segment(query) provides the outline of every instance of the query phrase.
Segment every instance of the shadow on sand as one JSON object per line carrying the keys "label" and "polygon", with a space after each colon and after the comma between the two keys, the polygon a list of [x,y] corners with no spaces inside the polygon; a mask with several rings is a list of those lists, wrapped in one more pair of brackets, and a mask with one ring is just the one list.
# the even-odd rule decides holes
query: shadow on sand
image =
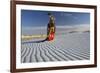
{"label": "shadow on sand", "polygon": [[22,44],[33,43],[41,43],[49,40],[45,39],[44,40],[34,41],[30,41],[22,42]]}

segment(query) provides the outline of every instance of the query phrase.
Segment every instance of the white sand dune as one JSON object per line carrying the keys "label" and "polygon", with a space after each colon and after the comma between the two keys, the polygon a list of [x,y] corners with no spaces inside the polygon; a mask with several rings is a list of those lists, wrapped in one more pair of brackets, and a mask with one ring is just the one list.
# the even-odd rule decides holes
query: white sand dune
{"label": "white sand dune", "polygon": [[[57,61],[66,61],[81,60],[89,60],[90,58],[90,34],[89,32],[86,32],[82,33],[70,33],[61,35],[57,35],[55,38],[55,40],[51,41],[42,41],[36,40],[22,41],[21,56],[21,62],[24,63],[38,62],[42,62]],[[41,40],[43,40],[42,38]]]}

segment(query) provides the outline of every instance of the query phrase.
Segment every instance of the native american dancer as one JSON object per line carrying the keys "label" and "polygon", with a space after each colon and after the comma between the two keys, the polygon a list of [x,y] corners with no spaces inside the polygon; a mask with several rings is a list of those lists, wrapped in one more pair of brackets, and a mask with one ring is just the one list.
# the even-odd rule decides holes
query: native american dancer
{"label": "native american dancer", "polygon": [[48,14],[50,18],[47,28],[47,40],[50,41],[54,39],[55,35],[55,20],[54,16],[50,13],[48,13]]}

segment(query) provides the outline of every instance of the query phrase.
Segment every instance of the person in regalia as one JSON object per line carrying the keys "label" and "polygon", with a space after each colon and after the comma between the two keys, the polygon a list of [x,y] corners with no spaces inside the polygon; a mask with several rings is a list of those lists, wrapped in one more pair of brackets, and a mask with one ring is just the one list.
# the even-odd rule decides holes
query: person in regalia
{"label": "person in regalia", "polygon": [[49,18],[49,22],[47,28],[47,40],[50,41],[54,39],[55,35],[55,20],[54,16],[50,13],[48,13],[50,20]]}

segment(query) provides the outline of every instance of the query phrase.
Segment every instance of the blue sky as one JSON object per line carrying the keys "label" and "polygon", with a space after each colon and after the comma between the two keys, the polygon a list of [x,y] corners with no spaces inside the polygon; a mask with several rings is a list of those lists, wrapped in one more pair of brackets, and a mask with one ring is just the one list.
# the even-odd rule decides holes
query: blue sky
{"label": "blue sky", "polygon": [[49,18],[48,13],[51,12],[52,14],[55,18],[55,22],[56,26],[61,26],[72,25],[70,26],[75,25],[82,25],[84,24],[89,25],[90,23],[90,14],[89,13],[85,13],[73,12],[62,12],[50,11],[42,11],[28,10],[21,10],[21,23],[22,27],[34,27],[47,26],[48,22],[49,22]]}

